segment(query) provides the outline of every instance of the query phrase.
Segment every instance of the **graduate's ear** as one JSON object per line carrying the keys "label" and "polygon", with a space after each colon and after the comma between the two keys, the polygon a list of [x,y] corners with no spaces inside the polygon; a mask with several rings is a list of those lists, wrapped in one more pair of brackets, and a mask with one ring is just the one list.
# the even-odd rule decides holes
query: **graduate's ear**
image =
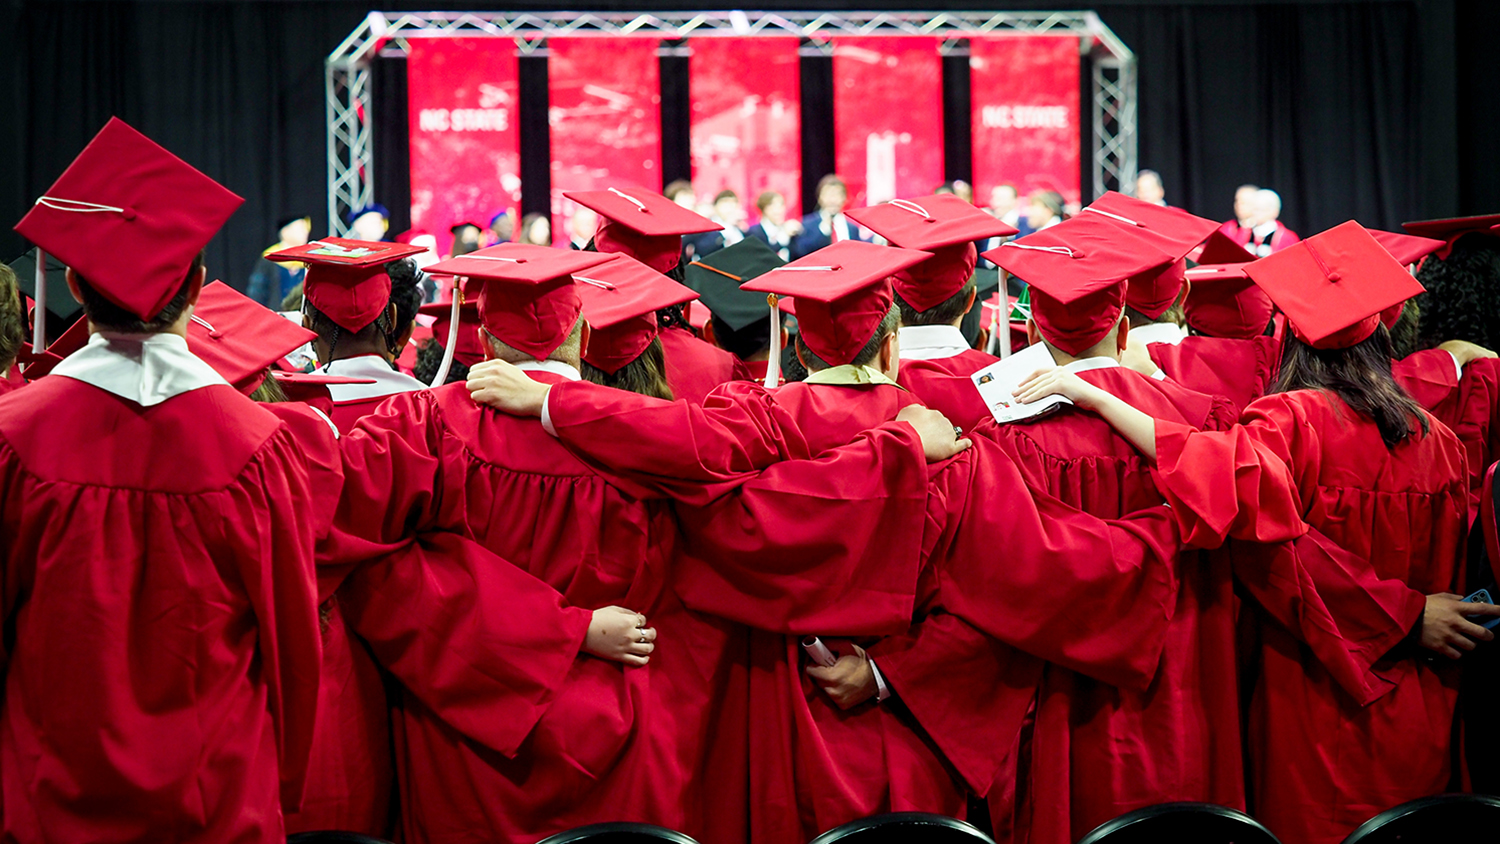
{"label": "graduate's ear", "polygon": [[78,283],[78,278],[75,272],[72,268],[68,268],[65,273],[65,278],[71,294],[76,302],[83,305],[83,298]]}
{"label": "graduate's ear", "polygon": [[591,328],[587,321],[583,320],[580,336],[580,345],[579,350],[580,362],[588,347],[591,336]]}
{"label": "graduate's ear", "polygon": [[206,279],[206,268],[200,265],[196,270],[192,272],[188,280],[187,303],[190,306],[195,305],[200,295]]}
{"label": "graduate's ear", "polygon": [[802,368],[811,370],[807,365],[807,361],[803,355],[801,345],[797,344],[793,349],[795,355],[799,362],[804,367]]}
{"label": "graduate's ear", "polygon": [[493,345],[490,341],[490,336],[485,328],[481,326],[474,328],[479,337],[480,344],[483,350],[483,356],[486,361],[496,359],[495,356]]}
{"label": "graduate's ear", "polygon": [[312,330],[312,318],[310,314],[304,310],[301,313],[301,323],[302,327],[308,330]]}
{"label": "graduate's ear", "polygon": [[1130,328],[1128,319],[1122,318],[1120,321],[1116,331],[1117,352],[1122,355],[1128,346],[1128,336]]}
{"label": "graduate's ear", "polygon": [[1034,319],[1028,318],[1026,324],[1026,328],[1029,345],[1036,345],[1040,340],[1040,335]]}
{"label": "graduate's ear", "polygon": [[975,304],[977,299],[977,287],[971,289],[967,295],[965,305],[963,309],[963,314],[966,315],[971,311]]}
{"label": "graduate's ear", "polygon": [[706,342],[719,348],[715,335],[712,320],[710,320],[704,324],[702,331],[702,339]]}
{"label": "graduate's ear", "polygon": [[879,356],[880,368],[885,375],[895,381],[899,365],[899,331],[893,331],[883,339]]}
{"label": "graduate's ear", "polygon": [[790,338],[789,332],[783,328],[780,332],[780,343],[778,347],[782,349],[786,348]]}

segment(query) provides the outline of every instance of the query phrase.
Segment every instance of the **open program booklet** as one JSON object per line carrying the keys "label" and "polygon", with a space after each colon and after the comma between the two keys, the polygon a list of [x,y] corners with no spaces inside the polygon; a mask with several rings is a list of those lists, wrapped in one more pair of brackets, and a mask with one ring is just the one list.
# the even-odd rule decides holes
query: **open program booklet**
{"label": "open program booklet", "polygon": [[983,400],[997,422],[1002,424],[1033,419],[1054,411],[1062,405],[1072,403],[1067,397],[1055,394],[1028,404],[1018,403],[1012,395],[1020,383],[1038,370],[1054,368],[1056,364],[1044,343],[1034,343],[1023,350],[973,373],[971,377]]}

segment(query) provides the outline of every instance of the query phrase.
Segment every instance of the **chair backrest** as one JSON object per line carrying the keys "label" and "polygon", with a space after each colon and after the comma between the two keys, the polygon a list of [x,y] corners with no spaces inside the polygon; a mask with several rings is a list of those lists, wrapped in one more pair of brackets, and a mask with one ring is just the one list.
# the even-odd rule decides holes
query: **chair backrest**
{"label": "chair backrest", "polygon": [[1190,842],[1194,844],[1279,844],[1278,839],[1260,823],[1242,812],[1213,804],[1182,802],[1151,806],[1125,814],[1101,825],[1082,838],[1077,844],[1160,844],[1164,842]]}
{"label": "chair backrest", "polygon": [[1414,800],[1381,813],[1363,824],[1345,839],[1343,844],[1387,844],[1393,842],[1451,841],[1455,842],[1495,840],[1496,830],[1500,828],[1500,797],[1478,794],[1449,794]]}
{"label": "chair backrest", "polygon": [[642,823],[610,822],[581,827],[548,837],[537,844],[698,844],[692,837],[667,828]]}
{"label": "chair backrest", "polygon": [[341,831],[313,831],[288,835],[287,844],[391,844],[385,840],[357,833]]}
{"label": "chair backrest", "polygon": [[971,824],[947,816],[925,813],[908,812],[879,815],[851,822],[819,835],[811,844],[906,844],[994,844],[993,840]]}

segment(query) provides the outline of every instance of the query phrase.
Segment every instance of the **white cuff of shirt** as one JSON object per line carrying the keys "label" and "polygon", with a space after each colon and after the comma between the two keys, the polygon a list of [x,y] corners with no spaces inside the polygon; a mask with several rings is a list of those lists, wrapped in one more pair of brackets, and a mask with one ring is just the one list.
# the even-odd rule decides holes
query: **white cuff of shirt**
{"label": "white cuff of shirt", "polygon": [[869,659],[869,663],[873,673],[877,686],[876,703],[886,701],[891,695],[890,689],[873,659]]}
{"label": "white cuff of shirt", "polygon": [[1451,358],[1452,357],[1455,365],[1458,378],[1461,380],[1463,372],[1463,367],[1455,354],[1449,352]]}
{"label": "white cuff of shirt", "polygon": [[550,412],[550,385],[547,391],[544,395],[541,417],[541,425],[548,434],[556,438],[558,434],[552,423]]}

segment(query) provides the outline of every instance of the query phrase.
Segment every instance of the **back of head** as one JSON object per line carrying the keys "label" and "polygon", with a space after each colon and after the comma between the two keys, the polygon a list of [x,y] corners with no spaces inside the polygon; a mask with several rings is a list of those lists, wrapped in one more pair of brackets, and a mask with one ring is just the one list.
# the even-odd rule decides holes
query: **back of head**
{"label": "back of head", "polygon": [[1424,436],[1430,428],[1422,408],[1403,391],[1392,375],[1391,363],[1393,352],[1390,334],[1382,324],[1369,337],[1353,346],[1331,349],[1317,349],[1299,339],[1290,330],[1285,333],[1279,377],[1271,392],[1276,393],[1300,390],[1320,390],[1334,393],[1353,410],[1376,425],[1386,446],[1393,448],[1421,430]]}
{"label": "back of head", "polygon": [[86,316],[93,325],[102,330],[131,334],[149,334],[165,332],[177,322],[188,308],[193,278],[205,267],[201,251],[193,260],[187,273],[176,292],[156,315],[149,319],[144,319],[111,301],[100,293],[82,275],[75,275]]}
{"label": "back of head", "polygon": [[26,336],[26,313],[21,301],[18,281],[16,275],[8,266],[0,265],[0,377],[4,374],[24,345]]}
{"label": "back of head", "polygon": [[[879,323],[869,339],[849,363],[853,366],[876,366],[882,345],[887,337],[895,333],[901,326],[901,310],[894,303]],[[827,369],[833,366],[815,353],[808,347],[802,335],[798,334],[796,340],[797,355],[811,373]]]}
{"label": "back of head", "polygon": [[1449,340],[1465,340],[1490,349],[1500,348],[1500,254],[1500,237],[1474,232],[1458,239],[1448,257],[1440,260],[1435,255],[1425,260],[1417,276],[1427,291],[1415,300],[1421,309],[1421,344],[1428,347]]}
{"label": "back of head", "polygon": [[974,278],[970,278],[959,291],[939,304],[924,311],[919,311],[902,297],[898,290],[895,294],[895,300],[900,312],[902,326],[933,326],[950,325],[963,318],[967,312],[969,304],[969,297],[975,293],[977,283]]}
{"label": "back of head", "polygon": [[667,366],[661,341],[659,337],[653,338],[647,348],[637,357],[611,374],[582,361],[581,373],[584,380],[605,386],[669,401],[675,400],[667,379]]}
{"label": "back of head", "polygon": [[771,324],[769,317],[755,321],[741,329],[737,330],[715,314],[710,319],[712,326],[714,344],[743,360],[748,360],[757,355],[768,351],[770,346]]}

